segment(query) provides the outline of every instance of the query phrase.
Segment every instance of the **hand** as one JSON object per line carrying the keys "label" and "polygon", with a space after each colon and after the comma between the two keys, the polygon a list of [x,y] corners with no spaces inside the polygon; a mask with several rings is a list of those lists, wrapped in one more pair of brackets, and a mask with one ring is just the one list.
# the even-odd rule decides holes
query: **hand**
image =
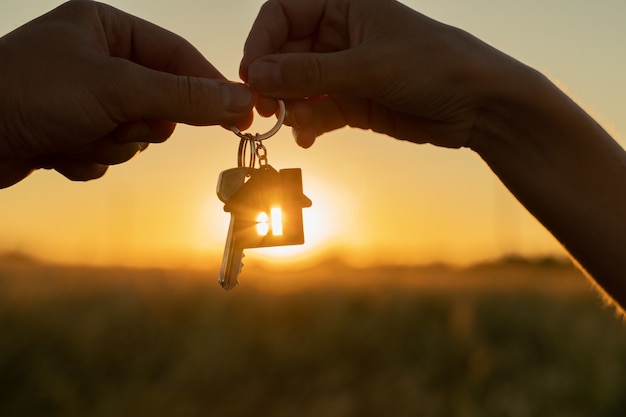
{"label": "hand", "polygon": [[[467,146],[477,152],[525,207],[554,235],[606,292],[626,309],[626,220],[626,151],[585,112],[543,75],[499,52],[466,33],[429,19],[393,0],[270,0],[262,7],[246,42],[240,73],[255,91],[266,97],[288,99],[288,120],[294,127],[298,143],[306,148],[321,134],[347,125],[370,129],[402,139],[451,147]],[[259,112],[263,114],[273,111],[271,101],[258,100]]]}
{"label": "hand", "polygon": [[[372,130],[414,142],[428,142],[447,147],[459,147],[467,145],[484,103],[496,88],[493,73],[496,69],[518,64],[499,52],[466,33],[434,21],[393,0],[311,0],[304,2],[297,0],[271,0],[264,4],[251,30],[245,46],[239,75],[263,96],[293,100],[288,103],[288,123],[293,124],[298,144],[308,148],[320,134],[348,125]],[[259,100],[259,113],[272,113],[274,109],[267,101]]]}
{"label": "hand", "polygon": [[0,38],[0,182],[0,188],[14,184],[38,167],[53,168],[73,180],[87,180],[102,176],[109,165],[124,162],[146,147],[148,142],[162,142],[171,135],[177,122],[199,125],[228,124],[246,128],[251,121],[254,98],[248,87],[228,82],[195,48],[182,38],[152,24],[105,5],[89,1],[72,1]]}

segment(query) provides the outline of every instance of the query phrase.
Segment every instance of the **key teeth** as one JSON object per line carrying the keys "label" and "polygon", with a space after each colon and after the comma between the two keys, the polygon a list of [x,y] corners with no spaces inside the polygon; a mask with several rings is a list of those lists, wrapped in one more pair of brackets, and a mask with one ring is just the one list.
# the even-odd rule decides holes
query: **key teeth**
{"label": "key teeth", "polygon": [[245,257],[245,253],[242,252],[242,255],[240,264],[238,274],[241,274],[242,271],[244,266],[243,259]]}

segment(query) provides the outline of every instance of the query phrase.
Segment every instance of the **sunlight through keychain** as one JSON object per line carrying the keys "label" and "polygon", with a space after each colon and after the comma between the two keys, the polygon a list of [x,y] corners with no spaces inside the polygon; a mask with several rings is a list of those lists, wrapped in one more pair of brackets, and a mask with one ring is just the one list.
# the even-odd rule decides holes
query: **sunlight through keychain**
{"label": "sunlight through keychain", "polygon": [[267,132],[262,134],[243,133],[236,127],[230,128],[240,139],[237,158],[237,167],[222,171],[218,177],[217,192],[218,198],[225,203],[224,211],[229,212],[231,216],[219,278],[219,282],[225,290],[233,288],[238,282],[237,278],[243,266],[244,249],[251,248],[304,244],[304,236],[302,209],[311,206],[312,202],[303,193],[301,168],[282,169],[277,172],[267,161],[267,150],[263,142],[277,133],[284,121],[286,111],[284,102],[280,99],[276,125]]}

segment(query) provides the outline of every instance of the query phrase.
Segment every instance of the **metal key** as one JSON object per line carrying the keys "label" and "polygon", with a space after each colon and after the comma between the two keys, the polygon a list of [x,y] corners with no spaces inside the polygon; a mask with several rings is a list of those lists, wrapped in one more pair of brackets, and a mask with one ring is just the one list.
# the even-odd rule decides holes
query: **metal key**
{"label": "metal key", "polygon": [[236,244],[234,236],[235,226],[235,216],[231,214],[231,218],[226,242],[218,281],[225,290],[230,290],[238,284],[238,280],[237,278],[243,267],[243,263],[244,253],[243,249]]}
{"label": "metal key", "polygon": [[[242,262],[244,255],[242,247],[238,246],[235,237],[235,216],[231,215],[229,227],[218,281],[225,290],[229,290],[238,284],[237,278],[243,266]],[[245,182],[246,178],[250,172],[250,169],[246,167],[239,167],[226,170],[221,172],[218,179],[217,190],[218,198],[225,203],[234,195]]]}
{"label": "metal key", "polygon": [[245,167],[238,167],[225,170],[221,172],[218,178],[217,189],[217,195],[220,200],[225,203],[235,194],[244,183],[246,178],[252,173],[252,169]]}

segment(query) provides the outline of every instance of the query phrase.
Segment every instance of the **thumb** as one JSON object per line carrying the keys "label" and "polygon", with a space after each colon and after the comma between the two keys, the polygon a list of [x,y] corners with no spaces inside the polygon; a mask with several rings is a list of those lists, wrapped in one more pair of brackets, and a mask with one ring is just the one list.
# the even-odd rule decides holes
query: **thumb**
{"label": "thumb", "polygon": [[136,77],[126,77],[127,88],[118,89],[121,96],[119,104],[123,112],[123,122],[154,119],[185,123],[195,125],[207,125],[230,124],[246,118],[251,111],[254,104],[254,96],[250,88],[242,84],[234,83],[221,79],[213,79],[165,73],[141,67]]}
{"label": "thumb", "polygon": [[291,53],[267,56],[258,59],[249,65],[247,75],[249,85],[257,92],[265,96],[285,98],[297,98],[318,96],[326,94],[339,93],[347,93],[351,95],[360,96],[365,92],[360,88],[363,78],[363,70],[358,70],[358,56],[349,50],[331,53]]}

